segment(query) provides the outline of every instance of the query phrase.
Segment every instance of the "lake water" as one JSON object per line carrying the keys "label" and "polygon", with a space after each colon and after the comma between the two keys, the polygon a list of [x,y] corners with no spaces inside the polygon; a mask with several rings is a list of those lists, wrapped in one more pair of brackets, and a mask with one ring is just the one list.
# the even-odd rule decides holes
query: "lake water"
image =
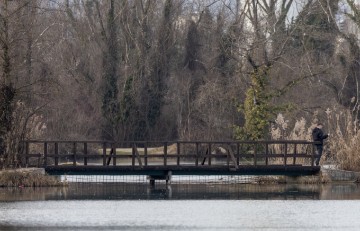
{"label": "lake water", "polygon": [[54,188],[0,188],[0,230],[360,230],[360,185],[356,184],[295,185],[287,184],[279,185],[239,184],[174,184],[170,185],[158,184],[151,188],[147,183],[72,183],[68,187]]}

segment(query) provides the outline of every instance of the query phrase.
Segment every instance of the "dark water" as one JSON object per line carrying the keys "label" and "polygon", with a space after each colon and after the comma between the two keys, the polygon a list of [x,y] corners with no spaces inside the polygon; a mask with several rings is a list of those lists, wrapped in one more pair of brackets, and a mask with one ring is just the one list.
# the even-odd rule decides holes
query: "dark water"
{"label": "dark water", "polygon": [[66,187],[24,188],[0,188],[0,201],[43,201],[54,200],[360,200],[360,184],[310,184],[306,185],[296,184],[272,184],[268,185],[250,184],[176,184],[170,185],[160,184],[152,187],[145,183],[71,183]]}
{"label": "dark water", "polygon": [[295,185],[221,184],[176,184],[170,185],[160,184],[153,187],[143,183],[74,183],[67,187],[59,188],[0,188],[0,230],[280,230],[360,230],[360,184]]}

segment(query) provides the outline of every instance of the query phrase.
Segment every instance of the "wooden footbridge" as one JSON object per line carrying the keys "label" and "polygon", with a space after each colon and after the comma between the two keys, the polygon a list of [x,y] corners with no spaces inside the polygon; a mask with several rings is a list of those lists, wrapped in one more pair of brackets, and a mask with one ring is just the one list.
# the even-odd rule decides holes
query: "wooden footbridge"
{"label": "wooden footbridge", "polygon": [[233,141],[226,142],[220,141],[186,141],[164,142],[137,142],[81,141],[56,141],[26,140],[24,144],[24,151],[21,157],[21,161],[24,167],[34,166],[43,167],[48,174],[53,175],[149,175],[151,180],[160,179],[167,179],[172,175],[282,175],[297,176],[318,174],[320,166],[314,166],[314,160],[316,156],[313,142],[301,141]]}

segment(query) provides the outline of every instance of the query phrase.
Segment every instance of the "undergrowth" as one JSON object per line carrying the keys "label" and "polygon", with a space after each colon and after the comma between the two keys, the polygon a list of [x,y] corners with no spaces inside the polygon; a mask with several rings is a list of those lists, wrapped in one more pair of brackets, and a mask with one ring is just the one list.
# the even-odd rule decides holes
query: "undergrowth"
{"label": "undergrowth", "polygon": [[0,173],[0,187],[41,187],[58,186],[62,186],[66,184],[60,181],[55,177],[38,173],[29,172],[15,171],[3,171],[1,172]]}

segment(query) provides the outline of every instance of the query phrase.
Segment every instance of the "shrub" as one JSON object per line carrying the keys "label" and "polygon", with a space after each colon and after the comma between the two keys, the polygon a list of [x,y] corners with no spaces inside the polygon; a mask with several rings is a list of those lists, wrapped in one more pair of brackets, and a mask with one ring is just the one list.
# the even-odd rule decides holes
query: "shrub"
{"label": "shrub", "polygon": [[10,170],[8,171],[4,171],[0,172],[0,187],[34,187],[55,186],[61,186],[66,184],[62,182],[61,182],[55,177],[33,172],[17,170]]}

